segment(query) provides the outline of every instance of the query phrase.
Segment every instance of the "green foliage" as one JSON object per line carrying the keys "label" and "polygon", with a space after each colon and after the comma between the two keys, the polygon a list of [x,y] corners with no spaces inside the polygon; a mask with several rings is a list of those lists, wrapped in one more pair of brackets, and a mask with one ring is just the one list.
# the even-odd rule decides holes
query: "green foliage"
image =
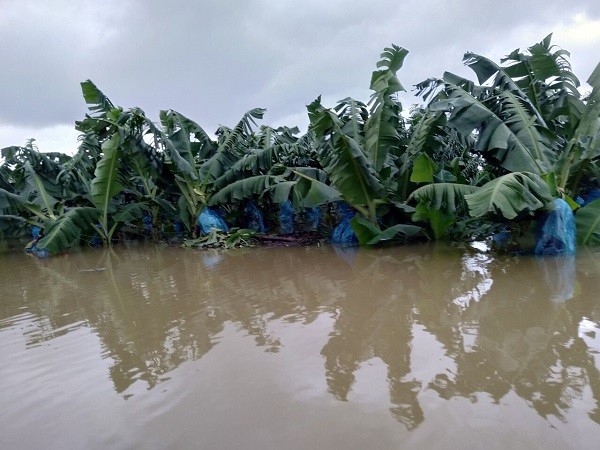
{"label": "green foliage", "polygon": [[578,242],[585,245],[592,244],[596,245],[600,244],[600,198],[578,209],[575,218]]}
{"label": "green foliage", "polygon": [[[371,97],[367,104],[348,97],[327,110],[318,98],[308,106],[310,130],[299,138],[296,127],[256,126],[266,111],[259,108],[249,110],[232,129],[221,125],[214,138],[192,120],[173,110],[160,111],[158,124],[151,122],[139,108],[119,108],[89,79],[80,84],[90,113],[75,125],[81,133],[79,151],[73,156],[40,152],[32,139],[24,147],[11,146],[1,150],[4,161],[0,166],[0,232],[18,229],[21,223],[39,224],[47,230],[40,244],[50,252],[57,253],[98,231],[108,246],[119,227],[137,228],[145,210],[152,216],[155,227],[159,222],[181,220],[191,232],[199,212],[208,205],[233,209],[247,199],[259,201],[266,210],[290,199],[297,209],[343,200],[359,213],[351,222],[362,246],[419,237],[424,230],[406,221],[426,222],[434,238],[463,238],[495,230],[498,224],[531,220],[536,212],[548,208],[553,198],[564,198],[576,210],[573,198],[600,183],[600,63],[587,81],[593,90],[583,98],[578,91],[579,81],[570,68],[569,53],[551,44],[550,35],[525,51],[515,50],[498,63],[478,54],[466,53],[463,62],[474,71],[477,82],[446,72],[441,80],[431,78],[417,85],[418,94],[429,103],[412,108],[408,118],[403,117],[398,95],[404,89],[397,76],[409,51],[393,44],[385,48],[370,81]],[[593,202],[576,212],[579,240],[584,244],[599,243],[599,203]],[[246,229],[224,236],[212,233],[196,242],[202,246],[236,246],[252,240]]]}
{"label": "green foliage", "polygon": [[242,247],[249,247],[255,245],[256,241],[255,237],[257,233],[255,230],[245,229],[231,229],[229,234],[213,228],[207,235],[195,239],[187,240],[182,244],[183,247],[206,248],[221,248],[230,249]]}
{"label": "green foliage", "polygon": [[410,239],[422,235],[422,228],[414,225],[402,224],[397,224],[382,231],[377,227],[363,217],[357,215],[351,219],[351,226],[359,241],[359,245],[374,245],[393,240],[405,242]]}
{"label": "green foliage", "polygon": [[294,204],[299,207],[304,207],[309,208],[319,206],[326,203],[340,200],[340,194],[338,190],[314,178],[304,175],[299,171],[293,171],[299,177],[293,188],[293,192],[291,196]]}
{"label": "green foliage", "polygon": [[104,156],[97,164],[95,172],[95,176],[91,183],[91,189],[92,201],[100,213],[100,231],[106,243],[110,243],[114,228],[109,228],[109,222],[111,214],[115,212],[116,208],[112,202],[113,197],[122,191],[124,187],[119,178],[119,163],[120,151],[119,144],[121,140],[119,134],[115,134],[111,138],[103,144],[102,148]]}
{"label": "green foliage", "polygon": [[535,174],[524,172],[513,172],[505,175],[489,182],[472,193],[465,196],[471,217],[482,217],[488,214],[496,215],[506,219],[514,219],[521,214],[528,214],[543,208],[547,208],[553,199],[548,187],[542,178]]}
{"label": "green foliage", "polygon": [[92,224],[98,220],[100,213],[99,209],[88,207],[72,208],[66,212],[49,226],[44,236],[37,244],[38,249],[45,249],[52,253],[59,253],[70,247],[77,245],[82,234],[87,232],[90,237],[93,229]]}
{"label": "green foliage", "polygon": [[416,222],[424,221],[428,223],[436,239],[440,239],[446,235],[450,227],[456,223],[458,215],[467,211],[465,196],[476,191],[478,188],[474,186],[452,183],[434,183],[416,189],[411,195],[409,200],[415,199],[418,203],[411,219]]}
{"label": "green foliage", "polygon": [[383,194],[384,188],[380,181],[374,168],[363,151],[354,139],[343,133],[340,126],[340,121],[335,112],[322,107],[319,98],[309,106],[309,117],[311,121],[311,129],[322,143],[318,156],[323,169],[328,175],[332,185],[340,194],[342,198],[369,219],[372,223],[376,223],[375,201]]}
{"label": "green foliage", "polygon": [[374,168],[377,172],[381,171],[389,153],[399,146],[399,114],[402,106],[392,97],[397,93],[405,90],[397,78],[396,73],[402,66],[408,51],[395,45],[384,50],[381,55],[382,59],[377,64],[378,69],[372,73],[370,88],[374,91],[371,97],[371,114],[365,125],[365,150]]}
{"label": "green foliage", "polygon": [[457,219],[455,215],[446,212],[442,210],[433,208],[429,206],[424,202],[421,202],[416,205],[415,212],[412,217],[412,221],[419,222],[424,221],[428,223],[434,235],[435,239],[440,239],[446,235],[450,227],[456,223]]}
{"label": "green foliage", "polygon": [[465,211],[466,201],[464,197],[477,191],[478,187],[463,184],[449,183],[434,183],[418,188],[411,194],[410,199],[414,199],[421,203],[425,204],[428,208],[441,211],[447,214],[455,214],[461,210]]}
{"label": "green foliage", "polygon": [[[446,87],[450,97],[446,100],[441,100],[430,106],[435,111],[443,110],[449,112],[448,123],[464,135],[469,135],[478,129],[478,136],[475,149],[494,161],[498,162],[500,166],[509,171],[516,171],[523,170],[540,174],[545,173],[550,167],[549,162],[544,158],[545,152],[529,147],[520,139],[524,136],[529,137],[534,133],[535,128],[530,122],[531,117],[524,116],[511,116],[509,121],[507,122],[486,104],[476,98],[459,86],[447,83]],[[504,94],[504,100],[508,103],[511,98],[508,94]]]}
{"label": "green foliage", "polygon": [[410,179],[411,182],[418,183],[432,183],[434,180],[434,175],[436,171],[436,165],[434,161],[425,153],[421,153],[414,161],[413,166],[413,170]]}
{"label": "green foliage", "polygon": [[208,205],[211,206],[221,203],[231,203],[255,195],[261,196],[268,190],[277,184],[278,177],[268,175],[257,175],[257,176],[246,178],[232,182],[211,197]]}
{"label": "green foliage", "polygon": [[114,107],[113,103],[102,93],[92,81],[89,79],[81,83],[81,87],[84,98],[89,107],[90,110],[95,113],[107,113],[111,111]]}

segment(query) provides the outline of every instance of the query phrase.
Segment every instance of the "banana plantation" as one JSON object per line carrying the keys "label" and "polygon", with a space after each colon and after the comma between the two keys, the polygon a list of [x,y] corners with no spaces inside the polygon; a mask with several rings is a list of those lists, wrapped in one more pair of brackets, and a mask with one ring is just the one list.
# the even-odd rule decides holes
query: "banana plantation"
{"label": "banana plantation", "polygon": [[551,35],[524,51],[516,50],[498,62],[473,53],[464,54],[464,62],[474,73],[473,81],[450,73],[423,81],[414,87],[421,104],[404,111],[397,94],[405,90],[398,74],[409,51],[395,45],[384,49],[370,80],[371,97],[365,102],[347,97],[334,105],[323,105],[319,97],[307,106],[310,127],[304,135],[295,127],[274,128],[261,124],[264,109],[250,109],[232,128],[222,126],[212,135],[191,119],[173,110],[160,111],[158,122],[147,117],[142,109],[117,107],[90,79],[80,84],[90,112],[74,125],[80,134],[78,151],[73,155],[40,152],[32,139],[26,145],[3,148],[0,170],[0,232],[3,238],[30,238],[32,226],[44,229],[36,248],[52,255],[95,240],[109,246],[125,236],[164,238],[177,234],[191,243],[200,241],[195,231],[202,211],[217,212],[232,228],[218,232],[235,243],[264,230],[250,230],[244,216],[249,204],[264,216],[268,232],[278,233],[278,218],[283,205],[291,205],[299,222],[312,210],[324,213],[319,229],[325,237],[338,225],[337,210],[346,209],[350,229],[360,245],[440,239],[462,242],[505,234],[515,246],[535,232],[536,222],[554,208],[556,198],[564,200],[574,213],[578,244],[600,244],[600,200],[594,199],[600,186],[600,63],[587,81],[591,89],[582,88],[570,65],[568,52],[551,43]]}

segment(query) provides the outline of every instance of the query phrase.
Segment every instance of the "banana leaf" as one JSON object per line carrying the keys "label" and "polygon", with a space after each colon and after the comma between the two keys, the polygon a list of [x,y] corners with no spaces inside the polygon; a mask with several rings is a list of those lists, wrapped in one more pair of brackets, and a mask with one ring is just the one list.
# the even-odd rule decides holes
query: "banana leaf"
{"label": "banana leaf", "polygon": [[50,195],[42,178],[35,171],[29,162],[25,162],[24,166],[26,173],[26,178],[33,190],[37,194],[33,200],[33,203],[39,205],[42,209],[51,219],[55,219],[54,208],[58,201],[57,199]]}
{"label": "banana leaf", "polygon": [[88,80],[81,82],[81,87],[84,98],[89,107],[90,111],[97,113],[107,113],[114,108],[113,104],[107,96],[103,94],[92,81],[88,79]]}
{"label": "banana leaf", "polygon": [[339,102],[333,109],[337,114],[343,124],[341,127],[342,131],[347,135],[353,138],[357,143],[362,144],[364,140],[364,129],[365,123],[368,119],[368,111],[367,106],[363,103],[355,100],[350,97],[347,97]]}
{"label": "banana leaf", "polygon": [[437,169],[435,162],[425,153],[421,153],[414,161],[413,166],[413,170],[410,179],[411,182],[418,183],[433,183],[435,174]]}
{"label": "banana leaf", "polygon": [[47,220],[48,216],[44,214],[40,206],[34,203],[28,201],[18,194],[12,193],[0,188],[0,211],[8,212],[6,211],[11,209],[14,213],[22,210],[26,210],[38,217],[43,221]]}
{"label": "banana leaf", "polygon": [[282,178],[270,175],[259,175],[232,182],[219,191],[212,195],[208,203],[209,206],[213,206],[218,204],[229,203],[241,200],[254,195],[262,195]]}
{"label": "banana leaf", "polygon": [[318,99],[309,106],[309,114],[312,128],[318,138],[323,139],[331,133],[330,140],[320,149],[318,157],[323,169],[328,175],[332,186],[339,191],[343,198],[354,207],[363,211],[365,215],[374,221],[375,201],[383,195],[384,188],[368,158],[355,140],[347,136],[341,131],[339,120],[334,112],[321,107]]}
{"label": "banana leaf", "polygon": [[506,219],[513,219],[522,214],[532,212],[549,206],[553,199],[548,186],[538,174],[524,172],[514,172],[495,179],[487,183],[471,194],[465,196],[469,208],[470,216],[475,217],[482,217],[489,213],[499,215]]}
{"label": "banana leaf", "polygon": [[212,188],[218,190],[223,188],[233,182],[238,180],[246,174],[250,174],[255,176],[270,170],[273,164],[280,160],[280,146],[276,145],[262,149],[258,149],[250,153],[246,154],[241,158],[233,163],[222,175],[213,182]]}
{"label": "banana leaf", "polygon": [[59,253],[72,246],[77,245],[82,234],[89,233],[91,235],[94,231],[93,225],[97,222],[100,215],[100,211],[92,207],[81,207],[68,210],[48,227],[44,236],[37,244],[37,248],[42,250],[44,249],[51,253]]}
{"label": "banana leaf", "polygon": [[294,205],[310,208],[315,207],[330,202],[336,201],[341,199],[339,191],[335,188],[313,178],[307,177],[302,175],[298,172],[296,172],[300,177],[293,186],[292,196]]}
{"label": "banana leaf", "polygon": [[502,104],[502,109],[498,111],[492,109],[459,86],[447,83],[447,88],[450,92],[450,98],[438,101],[429,106],[434,111],[450,111],[448,123],[466,137],[478,129],[476,145],[475,149],[498,161],[501,166],[510,171],[525,171],[541,174],[548,172],[554,162],[552,150],[549,141],[541,134],[542,125],[536,121],[536,116],[525,109],[521,101],[511,92],[503,92],[499,99]]}
{"label": "banana leaf", "polygon": [[453,183],[435,183],[420,187],[411,193],[409,200],[414,199],[432,209],[441,211],[446,214],[455,214],[458,209],[466,206],[465,196],[476,192],[479,188],[475,186]]}
{"label": "banana leaf", "polygon": [[400,105],[392,96],[398,92],[405,90],[397,78],[396,73],[402,66],[408,50],[392,44],[392,47],[387,47],[381,55],[382,59],[377,64],[379,70],[373,71],[370,87],[374,92],[371,97],[371,105],[372,111],[371,115],[365,124],[365,149],[372,165],[377,172],[381,170],[391,150],[398,147],[400,138],[398,131]]}
{"label": "banana leaf", "polygon": [[113,197],[125,188],[119,179],[120,155],[121,152],[119,146],[121,139],[121,133],[120,130],[112,136],[110,140],[105,142],[102,146],[104,157],[98,162],[95,172],[95,176],[91,183],[91,193],[93,202],[100,212],[100,219],[101,231],[104,240],[110,243],[110,239],[111,231],[108,226],[109,216],[117,208],[112,202]]}
{"label": "banana leaf", "polygon": [[119,146],[120,138],[119,133],[115,133],[108,142],[102,145],[104,156],[97,164],[95,172],[95,176],[91,183],[91,189],[92,201],[97,208],[104,212],[108,212],[110,208],[111,199],[125,188],[120,181],[118,175],[120,151]]}
{"label": "banana leaf", "polygon": [[357,215],[352,218],[350,222],[353,230],[357,237],[360,245],[375,245],[386,241],[395,240],[399,237],[405,240],[422,234],[423,228],[414,225],[404,224],[398,224],[388,228],[383,231],[376,227],[362,216]]}

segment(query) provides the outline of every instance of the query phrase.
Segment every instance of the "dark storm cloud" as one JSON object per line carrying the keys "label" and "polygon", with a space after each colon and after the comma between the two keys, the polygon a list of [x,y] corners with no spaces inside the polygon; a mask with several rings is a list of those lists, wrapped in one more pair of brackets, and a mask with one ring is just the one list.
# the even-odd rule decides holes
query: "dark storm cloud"
{"label": "dark storm cloud", "polygon": [[[90,77],[115,103],[125,107],[140,106],[152,120],[158,120],[158,110],[172,108],[187,115],[212,133],[219,124],[234,125],[244,112],[253,107],[267,107],[266,123],[278,122],[287,117],[301,117],[305,105],[321,94],[329,107],[337,99],[351,96],[364,101],[368,100],[370,75],[384,47],[393,42],[411,51],[399,76],[406,88],[430,76],[441,76],[444,70],[467,73],[460,62],[465,51],[474,51],[497,59],[518,47],[524,48],[540,40],[558,25],[570,26],[574,14],[583,15],[588,20],[600,20],[600,2],[573,0],[567,3],[558,1],[492,1],[374,0],[370,2],[341,0],[280,0],[162,1],[152,0],[88,1],[0,0],[0,61],[0,125],[33,128],[70,124],[84,116],[86,109],[78,83]],[[581,56],[582,77],[587,77],[600,55]],[[0,147],[16,143],[0,141]],[[576,52],[555,39],[555,43]]]}

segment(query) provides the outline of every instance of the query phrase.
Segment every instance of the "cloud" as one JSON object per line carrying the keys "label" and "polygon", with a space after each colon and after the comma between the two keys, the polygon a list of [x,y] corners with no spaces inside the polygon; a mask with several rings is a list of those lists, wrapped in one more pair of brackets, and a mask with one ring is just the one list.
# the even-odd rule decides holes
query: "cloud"
{"label": "cloud", "polygon": [[[586,79],[597,61],[600,2],[573,0],[566,4],[561,1],[455,1],[442,6],[435,0],[373,0],[369,2],[343,0],[246,0],[196,1],[122,0],[90,1],[0,0],[0,40],[5,43],[0,51],[0,123],[6,130],[0,134],[0,147],[14,145],[6,129],[35,131],[70,126],[87,112],[78,83],[89,78],[119,106],[142,108],[152,120],[158,120],[158,110],[173,108],[190,117],[211,133],[221,124],[233,126],[246,111],[254,107],[267,107],[265,123],[280,124],[284,118],[305,118],[305,106],[320,94],[327,103],[350,96],[363,101],[368,100],[370,76],[383,48],[394,43],[410,50],[399,76],[406,88],[430,76],[441,76],[446,69],[470,77],[461,60],[465,51],[480,53],[497,60],[517,47],[526,48],[554,31],[554,43],[571,51],[575,73]],[[406,95],[407,102],[417,101]]]}
{"label": "cloud", "polygon": [[35,136],[35,143],[41,151],[57,151],[62,153],[73,154],[76,150],[78,133],[72,125],[58,125],[47,127],[25,127],[0,124],[0,142],[7,142],[0,147],[4,148],[12,145],[19,146],[24,146],[28,140]]}

